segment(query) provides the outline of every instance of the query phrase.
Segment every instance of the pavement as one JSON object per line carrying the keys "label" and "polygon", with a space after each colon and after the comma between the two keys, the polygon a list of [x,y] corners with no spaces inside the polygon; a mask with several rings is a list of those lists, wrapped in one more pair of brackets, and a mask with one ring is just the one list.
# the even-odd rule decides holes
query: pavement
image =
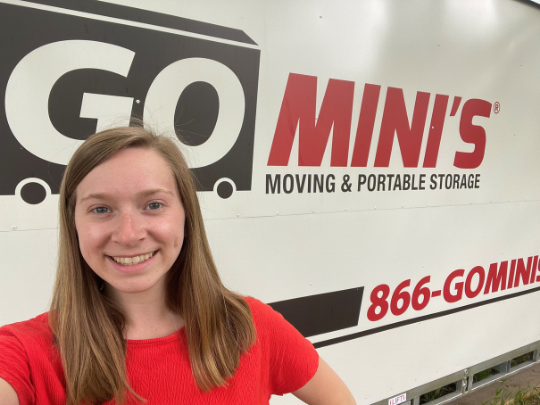
{"label": "pavement", "polygon": [[493,399],[497,390],[503,387],[503,393],[514,394],[520,389],[530,387],[540,387],[540,363],[526,368],[509,377],[501,384],[503,378],[496,380],[488,385],[448,403],[448,405],[480,405]]}

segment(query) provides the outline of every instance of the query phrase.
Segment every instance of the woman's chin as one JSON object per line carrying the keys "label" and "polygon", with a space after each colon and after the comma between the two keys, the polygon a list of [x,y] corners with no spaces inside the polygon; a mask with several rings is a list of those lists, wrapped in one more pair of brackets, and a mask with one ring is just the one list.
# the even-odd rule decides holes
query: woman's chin
{"label": "woman's chin", "polygon": [[111,283],[107,283],[106,288],[106,293],[112,297],[118,296],[116,295],[120,294],[149,294],[155,291],[161,294],[164,290],[164,286],[165,285],[161,286],[159,280],[130,280],[128,281],[112,281]]}

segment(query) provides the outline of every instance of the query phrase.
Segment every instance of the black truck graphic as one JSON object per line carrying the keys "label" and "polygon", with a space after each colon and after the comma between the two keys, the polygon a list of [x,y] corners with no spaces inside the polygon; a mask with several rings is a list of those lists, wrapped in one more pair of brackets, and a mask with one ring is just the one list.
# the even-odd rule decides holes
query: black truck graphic
{"label": "black truck graphic", "polygon": [[0,63],[0,87],[5,91],[0,103],[0,195],[14,195],[17,191],[26,202],[33,204],[40,203],[46,196],[44,184],[49,186],[48,193],[57,194],[65,166],[76,146],[105,123],[107,115],[118,117],[114,125],[129,124],[131,116],[140,118],[162,131],[172,133],[185,149],[200,191],[215,191],[223,198],[228,198],[234,191],[251,190],[254,134],[260,55],[257,45],[243,31],[178,17],[92,0],[47,0],[31,2],[0,3],[1,58]]}

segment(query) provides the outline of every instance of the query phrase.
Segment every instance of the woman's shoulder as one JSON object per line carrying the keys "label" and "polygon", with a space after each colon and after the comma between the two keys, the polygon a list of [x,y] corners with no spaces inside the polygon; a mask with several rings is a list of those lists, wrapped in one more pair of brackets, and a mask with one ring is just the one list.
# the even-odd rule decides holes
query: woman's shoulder
{"label": "woman's shoulder", "polygon": [[292,327],[279,312],[275,311],[271,306],[253,297],[247,296],[243,298],[250,307],[254,324],[256,328],[259,332],[263,330],[268,330],[274,333],[283,328],[292,328]]}
{"label": "woman's shoulder", "polygon": [[46,343],[48,346],[52,340],[52,332],[49,325],[49,313],[44,313],[34,318],[28,320],[5,325],[0,327],[0,341],[15,338],[24,345],[34,342],[38,343],[39,342]]}
{"label": "woman's shoulder", "polygon": [[45,403],[58,404],[65,403],[64,375],[60,357],[53,341],[53,334],[49,326],[49,318],[47,312],[29,320],[6,325],[0,327],[0,377],[15,389],[21,404]]}
{"label": "woman's shoulder", "polygon": [[278,311],[274,310],[271,306],[251,297],[243,297],[250,307],[260,345],[267,357],[269,366],[272,392],[279,395],[295,391],[305,385],[313,376],[317,370],[319,362],[319,356],[311,342],[303,337]]}
{"label": "woman's shoulder", "polygon": [[255,298],[250,296],[242,296],[242,297],[246,302],[249,306],[252,311],[255,309],[256,310],[265,306],[267,305]]}
{"label": "woman's shoulder", "polygon": [[243,296],[242,298],[244,299],[250,308],[254,321],[260,320],[260,318],[266,318],[269,316],[271,316],[274,311],[270,306],[255,298],[250,296]]}

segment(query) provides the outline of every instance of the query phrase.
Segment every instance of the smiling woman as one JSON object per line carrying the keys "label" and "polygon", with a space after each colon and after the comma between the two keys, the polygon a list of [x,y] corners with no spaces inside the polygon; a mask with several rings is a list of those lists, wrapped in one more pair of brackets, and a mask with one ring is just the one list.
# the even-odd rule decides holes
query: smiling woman
{"label": "smiling woman", "polygon": [[155,151],[138,148],[129,148],[119,152],[92,170],[79,184],[76,190],[75,221],[81,254],[92,270],[105,282],[104,286],[112,287],[107,292],[115,295],[115,300],[123,301],[126,293],[162,294],[165,287],[165,275],[177,259],[183,245],[185,215],[174,176],[161,156]]}
{"label": "smiling woman", "polygon": [[56,283],[50,311],[31,320],[0,328],[0,404],[125,404],[129,403],[166,404],[179,403],[268,404],[271,395],[291,392],[310,404],[353,404],[354,400],[345,385],[318,355],[313,346],[277,313],[261,302],[232,292],[223,286],[212,258],[191,173],[176,145],[165,136],[157,136],[141,126],[112,129],[93,135],[77,150],[66,169],[60,192],[60,243]]}

